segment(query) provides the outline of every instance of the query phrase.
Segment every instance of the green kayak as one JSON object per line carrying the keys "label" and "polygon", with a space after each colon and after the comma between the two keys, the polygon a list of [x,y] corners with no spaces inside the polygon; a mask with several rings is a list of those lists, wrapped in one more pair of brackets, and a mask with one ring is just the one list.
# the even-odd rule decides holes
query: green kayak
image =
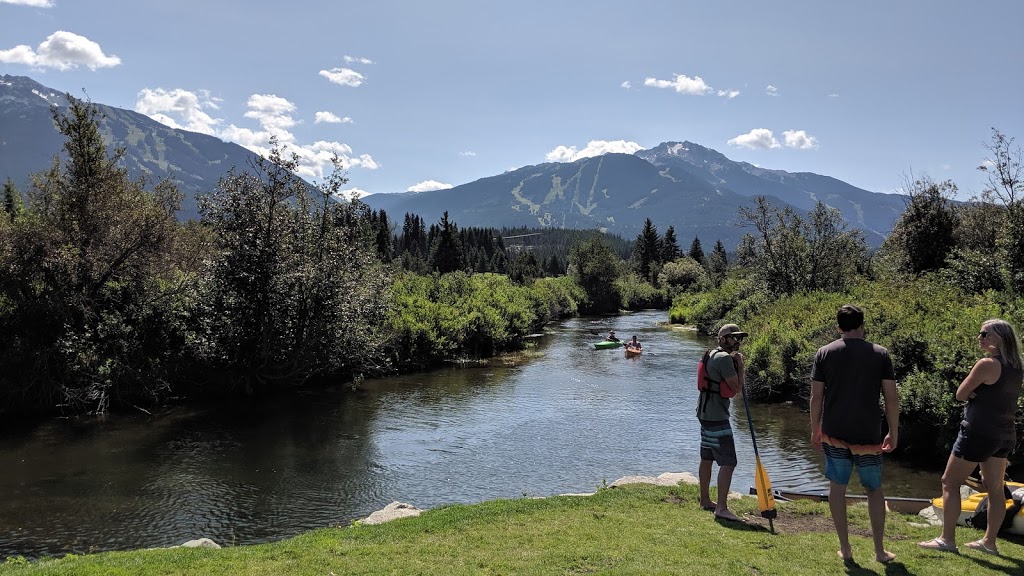
{"label": "green kayak", "polygon": [[599,342],[593,344],[596,349],[606,349],[615,348],[619,347],[623,345],[623,341],[613,341],[606,340]]}

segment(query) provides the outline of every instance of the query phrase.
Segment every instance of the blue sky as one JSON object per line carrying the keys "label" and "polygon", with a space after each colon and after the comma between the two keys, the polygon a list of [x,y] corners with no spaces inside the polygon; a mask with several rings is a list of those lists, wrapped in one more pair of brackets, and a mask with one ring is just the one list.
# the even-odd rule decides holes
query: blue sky
{"label": "blue sky", "polygon": [[910,176],[955,181],[964,198],[983,189],[985,177],[975,168],[985,160],[992,126],[1024,143],[1024,47],[1019,40],[1024,1],[686,1],[467,1],[277,2],[258,0],[0,0],[0,74],[27,75],[47,86],[98,102],[142,112],[169,124],[214,135],[263,152],[272,133],[302,156],[302,175],[321,181],[335,152],[344,158],[351,189],[369,193],[433,189],[462,184],[518,167],[612,151],[631,152],[664,142],[689,140],[761,167],[826,174],[872,191],[893,192],[904,186]]}

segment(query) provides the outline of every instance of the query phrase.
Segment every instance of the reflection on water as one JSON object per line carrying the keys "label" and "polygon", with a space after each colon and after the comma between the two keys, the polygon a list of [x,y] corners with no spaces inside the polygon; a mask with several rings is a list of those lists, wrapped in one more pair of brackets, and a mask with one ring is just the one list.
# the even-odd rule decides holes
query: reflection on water
{"label": "reflection on water", "polygon": [[[327,525],[345,525],[397,499],[424,509],[446,504],[585,491],[627,475],[655,475],[668,471],[697,471],[700,433],[694,416],[696,363],[708,342],[690,332],[663,327],[665,312],[645,312],[613,318],[577,319],[552,326],[538,344],[538,356],[514,365],[493,362],[487,367],[455,368],[366,382],[358,393],[341,387],[235,413],[178,409],[155,417],[120,417],[100,422],[55,421],[0,441],[0,538],[0,557],[165,546],[204,536],[226,545],[266,542]],[[825,490],[822,457],[809,446],[808,414],[788,405],[752,406],[761,458],[776,488]],[[938,473],[904,470],[889,459],[886,466],[886,492],[895,495],[919,496],[938,491]],[[753,453],[744,410],[733,410],[740,462],[732,486],[742,492],[753,482]],[[627,338],[636,333],[645,347],[642,357],[626,358],[621,349],[597,351],[592,347],[611,328]]]}

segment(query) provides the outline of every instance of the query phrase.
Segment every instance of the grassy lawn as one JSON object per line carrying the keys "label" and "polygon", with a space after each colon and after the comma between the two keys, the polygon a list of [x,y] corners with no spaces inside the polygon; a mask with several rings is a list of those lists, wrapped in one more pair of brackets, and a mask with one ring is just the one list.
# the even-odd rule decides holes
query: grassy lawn
{"label": "grassy lawn", "polygon": [[[663,487],[639,484],[601,490],[595,495],[493,501],[475,505],[447,506],[383,524],[321,529],[273,544],[207,549],[161,549],[109,553],[0,564],[0,574],[125,575],[156,574],[235,575],[307,575],[404,574],[448,576],[465,575],[665,574],[760,575],[882,574],[955,575],[982,573],[1024,573],[1024,540],[1000,540],[1000,558],[963,549],[960,555],[920,550],[915,543],[938,535],[938,527],[913,527],[917,517],[888,514],[886,545],[898,558],[887,566],[875,561],[868,531],[868,517],[865,505],[852,506],[851,533],[856,562],[846,565],[835,555],[838,547],[826,504],[808,502],[780,503],[775,535],[770,533],[752,498],[745,498],[731,506],[748,520],[746,524],[716,522],[711,513],[699,509],[696,486]],[[981,537],[980,530],[958,528],[959,544]]]}

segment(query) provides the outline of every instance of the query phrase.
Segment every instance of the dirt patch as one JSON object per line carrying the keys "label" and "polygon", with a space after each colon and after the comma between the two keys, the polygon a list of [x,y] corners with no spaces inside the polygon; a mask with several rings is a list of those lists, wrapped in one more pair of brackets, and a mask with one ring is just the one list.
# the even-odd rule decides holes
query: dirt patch
{"label": "dirt patch", "polygon": [[[813,532],[827,533],[834,532],[835,528],[831,517],[822,514],[808,513],[795,513],[788,511],[779,511],[776,517],[772,521],[776,533],[792,534]],[[766,530],[770,529],[768,519],[762,518],[759,511],[753,510],[739,514],[746,524],[761,527]],[[849,533],[862,536],[871,536],[869,531],[858,530],[855,526],[850,526]]]}

